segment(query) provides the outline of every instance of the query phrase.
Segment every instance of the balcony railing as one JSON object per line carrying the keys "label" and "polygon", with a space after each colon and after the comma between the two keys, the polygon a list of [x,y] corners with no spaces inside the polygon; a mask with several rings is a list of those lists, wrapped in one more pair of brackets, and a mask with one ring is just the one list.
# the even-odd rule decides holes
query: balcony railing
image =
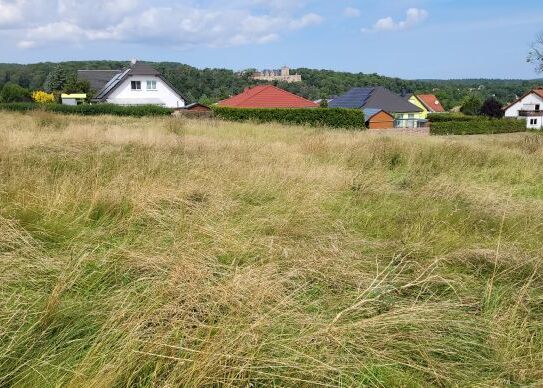
{"label": "balcony railing", "polygon": [[543,116],[543,110],[519,110],[519,116],[522,117],[539,117]]}

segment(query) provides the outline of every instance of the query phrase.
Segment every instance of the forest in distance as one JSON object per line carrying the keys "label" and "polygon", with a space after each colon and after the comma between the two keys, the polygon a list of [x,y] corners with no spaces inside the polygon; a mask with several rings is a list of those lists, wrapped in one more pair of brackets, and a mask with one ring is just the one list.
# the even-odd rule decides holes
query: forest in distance
{"label": "forest in distance", "polygon": [[[543,84],[543,79],[526,80],[512,79],[473,79],[439,80],[432,79],[412,80],[384,76],[378,74],[354,73],[304,68],[290,69],[294,73],[301,74],[303,82],[299,83],[277,83],[278,86],[291,92],[312,100],[332,98],[354,87],[375,86],[383,86],[397,93],[407,92],[412,93],[434,93],[448,110],[461,105],[466,98],[474,96],[482,100],[492,96],[505,105],[532,88]],[[246,88],[263,82],[253,80],[251,76],[255,69],[250,69],[239,72],[233,70],[210,68],[200,69],[185,64],[172,62],[153,62],[149,63],[158,70],[191,102],[212,103],[241,92]],[[60,63],[46,62],[31,64],[0,64],[0,90],[5,84],[15,83],[29,90],[46,89],[52,73],[61,67],[67,77],[74,77],[79,69],[121,69],[129,65],[129,61],[69,61]]]}

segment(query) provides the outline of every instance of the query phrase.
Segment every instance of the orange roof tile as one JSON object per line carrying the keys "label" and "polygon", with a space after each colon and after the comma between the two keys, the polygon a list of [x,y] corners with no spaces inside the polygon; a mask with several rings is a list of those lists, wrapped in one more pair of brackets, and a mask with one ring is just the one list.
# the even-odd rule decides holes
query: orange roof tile
{"label": "orange roof tile", "polygon": [[435,95],[431,94],[425,94],[421,95],[416,95],[416,96],[430,112],[439,112],[437,113],[445,112],[445,110]]}
{"label": "orange roof tile", "polygon": [[318,104],[272,85],[261,85],[246,90],[242,93],[219,102],[218,105],[228,107],[253,108],[311,108],[318,107]]}

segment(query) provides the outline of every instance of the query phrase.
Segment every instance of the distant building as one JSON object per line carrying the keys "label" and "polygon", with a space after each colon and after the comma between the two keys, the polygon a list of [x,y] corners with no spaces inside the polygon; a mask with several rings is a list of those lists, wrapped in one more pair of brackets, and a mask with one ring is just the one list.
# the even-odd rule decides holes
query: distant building
{"label": "distant building", "polygon": [[312,101],[271,85],[260,85],[246,90],[242,93],[219,102],[217,105],[225,107],[248,108],[316,108],[320,106]]}
{"label": "distant building", "polygon": [[527,124],[527,128],[534,129],[543,129],[543,88],[537,88],[530,91],[512,103],[504,107],[505,115],[506,118],[514,118],[526,120]]}
{"label": "distant building", "polygon": [[267,81],[278,81],[282,82],[293,83],[302,82],[302,77],[298,74],[290,74],[290,67],[285,66],[278,70],[264,70],[253,74],[252,78],[256,80]]}

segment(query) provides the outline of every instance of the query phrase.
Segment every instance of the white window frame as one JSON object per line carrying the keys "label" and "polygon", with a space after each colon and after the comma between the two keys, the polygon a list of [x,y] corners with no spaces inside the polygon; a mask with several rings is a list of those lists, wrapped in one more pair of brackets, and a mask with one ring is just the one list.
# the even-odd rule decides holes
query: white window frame
{"label": "white window frame", "polygon": [[[141,91],[141,81],[140,81],[135,80],[131,81],[131,90],[134,91]],[[136,86],[139,85],[139,88],[135,88],[134,86]]]}
{"label": "white window frame", "polygon": [[[157,81],[155,80],[147,80],[146,83],[146,90],[155,91],[157,90]],[[154,83],[154,88],[152,88],[151,89],[150,84]]]}

